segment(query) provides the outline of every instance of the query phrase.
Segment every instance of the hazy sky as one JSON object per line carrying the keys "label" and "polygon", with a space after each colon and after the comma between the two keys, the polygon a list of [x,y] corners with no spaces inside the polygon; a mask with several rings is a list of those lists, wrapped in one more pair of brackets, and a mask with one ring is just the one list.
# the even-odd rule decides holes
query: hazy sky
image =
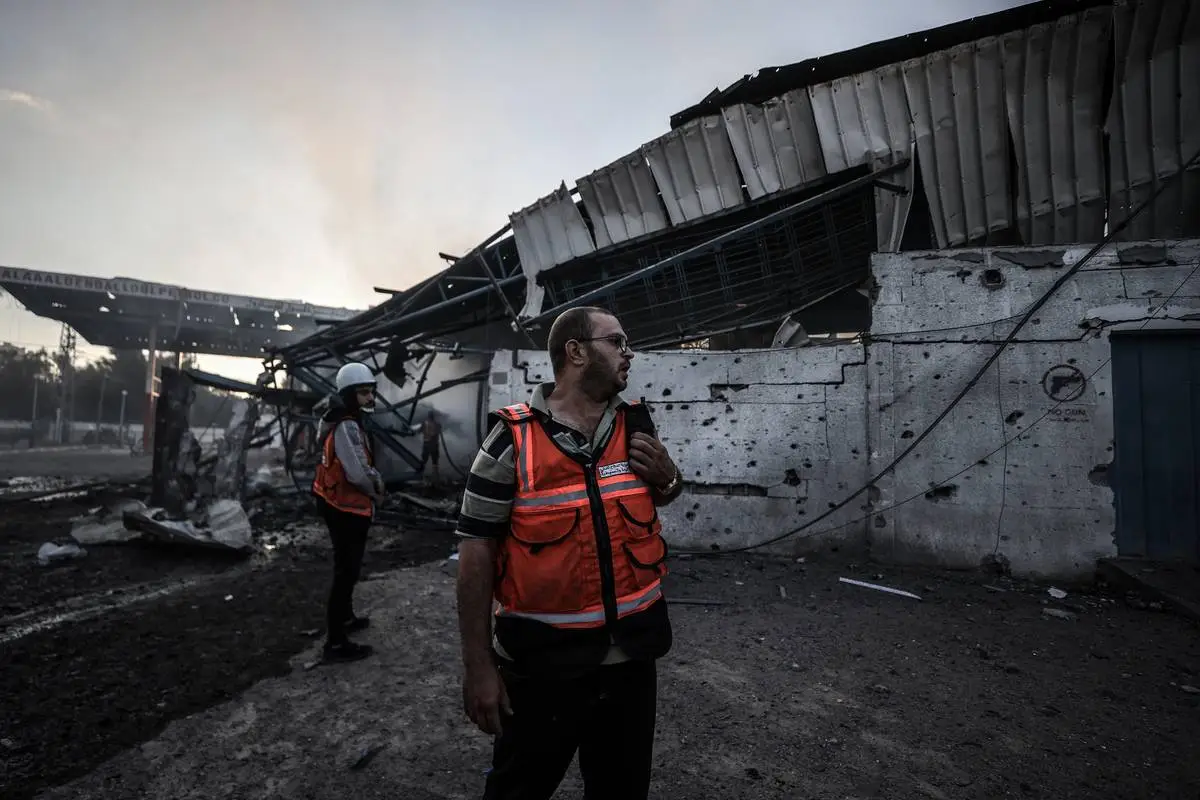
{"label": "hazy sky", "polygon": [[[373,0],[0,0],[0,264],[102,276],[124,275],[203,289],[360,307],[380,301],[371,286],[402,288],[443,267],[436,252],[464,252],[507,222],[507,215],[667,131],[671,115],[759,67],[793,62],[1020,4],[1019,0],[740,0],[609,0],[605,2]],[[31,317],[8,296],[0,300],[0,339],[52,347],[57,341],[57,325]],[[229,374],[255,374],[256,365],[209,360]]]}

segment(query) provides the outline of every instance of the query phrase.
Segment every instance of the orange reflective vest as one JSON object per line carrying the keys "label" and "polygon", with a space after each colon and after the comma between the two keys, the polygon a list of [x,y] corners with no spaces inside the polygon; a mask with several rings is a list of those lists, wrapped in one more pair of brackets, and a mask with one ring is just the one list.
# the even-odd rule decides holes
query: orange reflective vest
{"label": "orange reflective vest", "polygon": [[589,461],[566,453],[552,440],[527,404],[516,404],[495,412],[513,432],[517,488],[512,508],[510,534],[501,542],[495,587],[496,613],[499,618],[524,618],[562,629],[585,629],[616,625],[617,621],[641,613],[663,599],[661,580],[666,574],[667,549],[650,488],[629,468],[624,411],[619,410],[611,437],[600,458]]}
{"label": "orange reflective vest", "polygon": [[[334,442],[335,425],[326,435],[322,447],[322,457],[317,466],[312,488],[312,492],[334,508],[349,513],[370,517],[374,511],[371,497],[349,481],[346,477],[343,466],[337,457]],[[357,420],[349,419],[360,427],[369,465],[374,463],[370,445],[370,440],[365,430]]]}

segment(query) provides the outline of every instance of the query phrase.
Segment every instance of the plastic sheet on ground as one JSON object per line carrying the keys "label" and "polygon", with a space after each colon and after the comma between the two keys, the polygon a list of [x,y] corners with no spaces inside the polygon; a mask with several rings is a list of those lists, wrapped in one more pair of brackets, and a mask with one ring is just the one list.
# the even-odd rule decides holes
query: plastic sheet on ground
{"label": "plastic sheet on ground", "polygon": [[37,558],[41,566],[47,566],[53,563],[82,557],[86,555],[86,550],[73,543],[58,544],[54,542],[46,542],[38,549]]}
{"label": "plastic sheet on ground", "polygon": [[126,511],[123,516],[125,526],[142,533],[146,538],[174,544],[188,545],[239,552],[250,552],[253,548],[251,525],[244,509],[238,501],[230,499],[219,499],[212,502],[196,520],[182,519],[168,519],[163,509],[150,509]]}
{"label": "plastic sheet on ground", "polygon": [[76,542],[85,546],[128,542],[141,536],[140,531],[128,529],[124,523],[124,513],[129,512],[145,512],[147,506],[139,500],[124,499],[110,505],[102,506],[73,521],[70,536]]}

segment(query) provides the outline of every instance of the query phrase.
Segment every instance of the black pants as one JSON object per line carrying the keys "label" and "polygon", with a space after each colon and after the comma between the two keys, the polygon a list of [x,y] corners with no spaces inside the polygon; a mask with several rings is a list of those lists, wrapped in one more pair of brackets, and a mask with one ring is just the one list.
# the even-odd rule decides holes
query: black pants
{"label": "black pants", "polygon": [[359,579],[369,529],[371,521],[369,517],[344,512],[334,508],[323,502],[319,502],[319,508],[329,530],[333,547],[333,579],[328,601],[327,616],[328,643],[336,645],[348,641],[344,625],[353,618],[353,590]]}
{"label": "black pants", "polygon": [[585,786],[585,800],[643,800],[648,796],[656,712],[656,664],[650,660],[597,667],[580,677],[565,679],[536,678],[517,675],[502,666],[501,670],[514,715],[505,718],[503,732],[494,742],[493,767],[486,782],[484,800],[548,800],[554,793],[578,749],[580,769]]}

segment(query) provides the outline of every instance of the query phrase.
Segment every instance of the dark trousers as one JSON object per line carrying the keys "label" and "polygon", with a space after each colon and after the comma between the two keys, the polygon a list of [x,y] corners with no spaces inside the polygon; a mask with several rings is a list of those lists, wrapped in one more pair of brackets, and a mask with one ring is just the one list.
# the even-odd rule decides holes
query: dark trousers
{"label": "dark trousers", "polygon": [[330,533],[333,547],[333,579],[327,606],[327,637],[330,644],[341,644],[348,641],[344,625],[354,617],[353,606],[353,591],[359,579],[369,529],[371,522],[369,517],[343,512],[320,501],[319,507]]}
{"label": "dark trousers", "polygon": [[503,734],[495,739],[492,768],[485,785],[484,800],[547,800],[552,797],[578,749],[580,769],[585,786],[585,800],[643,800],[648,796],[656,712],[656,664],[644,661],[597,667],[579,677],[562,679],[526,677],[500,668],[514,714],[504,718]]}

